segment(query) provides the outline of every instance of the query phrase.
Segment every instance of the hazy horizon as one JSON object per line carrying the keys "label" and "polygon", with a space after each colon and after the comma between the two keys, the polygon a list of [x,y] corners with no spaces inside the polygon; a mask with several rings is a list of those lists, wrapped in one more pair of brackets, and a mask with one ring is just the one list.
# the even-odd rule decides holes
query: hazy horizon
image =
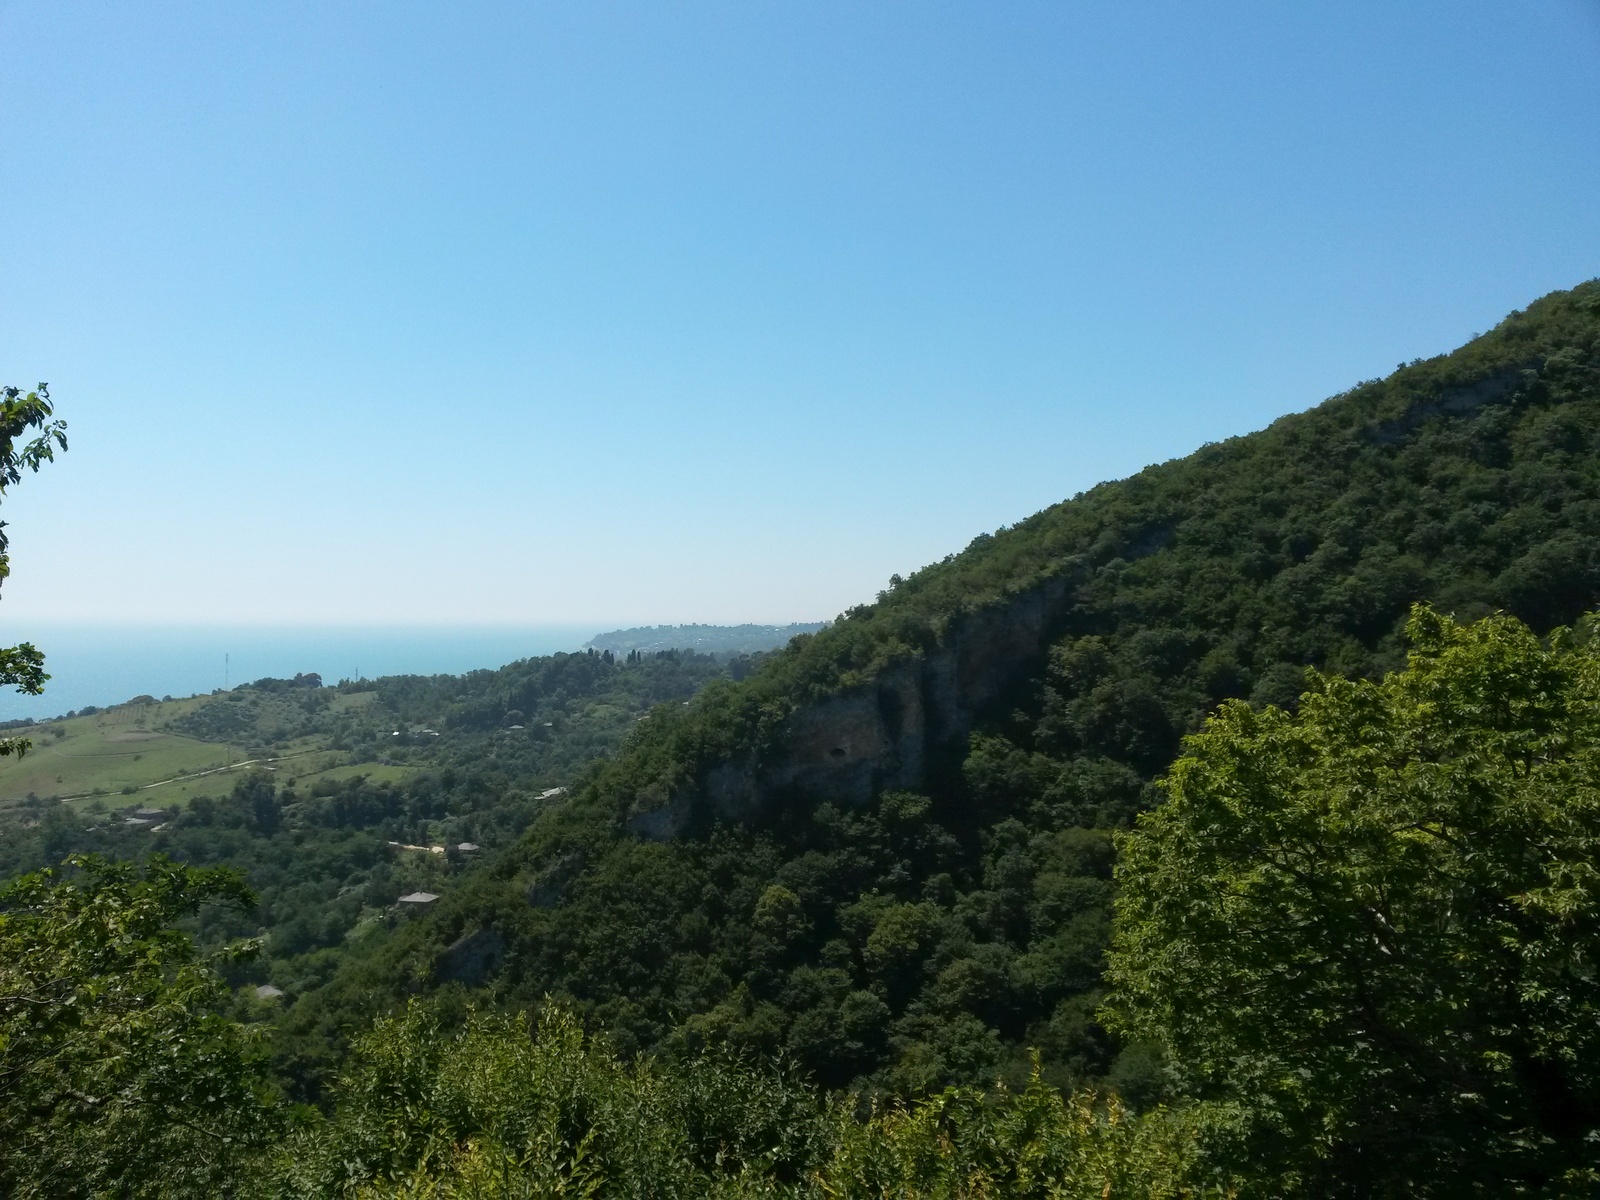
{"label": "hazy horizon", "polygon": [[46,654],[46,669],[52,676],[42,696],[25,696],[10,688],[0,690],[0,720],[45,719],[85,707],[119,704],[140,694],[180,698],[269,677],[283,678],[316,671],[326,683],[403,674],[461,674],[473,670],[498,668],[519,659],[575,651],[608,634],[683,627],[684,623],[640,623],[622,626],[552,623],[329,624],[102,622],[35,621],[0,627],[0,638],[6,645],[29,640]]}
{"label": "hazy horizon", "polygon": [[499,667],[522,658],[579,649],[586,640],[606,630],[567,625],[385,626],[192,625],[44,622],[9,628],[4,641],[32,640],[44,652],[51,677],[42,696],[24,696],[8,688],[0,692],[0,720],[53,717],[84,707],[118,704],[141,694],[179,698],[269,677],[283,678],[302,673],[321,673],[325,682],[403,674],[456,674]]}

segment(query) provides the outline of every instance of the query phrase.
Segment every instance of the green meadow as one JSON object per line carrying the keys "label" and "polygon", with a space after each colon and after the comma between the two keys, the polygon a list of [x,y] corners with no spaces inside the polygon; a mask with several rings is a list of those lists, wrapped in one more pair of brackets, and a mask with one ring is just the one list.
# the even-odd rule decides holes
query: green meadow
{"label": "green meadow", "polygon": [[[398,782],[413,770],[403,765],[351,761],[357,756],[333,745],[335,739],[325,728],[287,730],[275,706],[250,695],[242,704],[228,694],[118,705],[89,714],[47,721],[21,732],[33,743],[25,756],[0,760],[0,805],[35,799],[81,805],[97,800],[168,809],[184,807],[194,796],[226,794],[242,771],[259,770],[271,773],[280,783],[344,779],[360,774],[377,781]],[[371,705],[372,692],[331,697],[329,714],[355,714]],[[227,728],[226,736],[195,736],[194,729]],[[226,723],[211,719],[214,705],[235,719]]]}

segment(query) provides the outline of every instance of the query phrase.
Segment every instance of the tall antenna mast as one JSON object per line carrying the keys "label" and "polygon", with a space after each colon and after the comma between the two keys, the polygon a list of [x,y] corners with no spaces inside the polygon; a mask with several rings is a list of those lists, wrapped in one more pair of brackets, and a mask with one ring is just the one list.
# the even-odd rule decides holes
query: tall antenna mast
{"label": "tall antenna mast", "polygon": [[225,652],[225,672],[224,691],[228,690],[229,676],[229,655]]}

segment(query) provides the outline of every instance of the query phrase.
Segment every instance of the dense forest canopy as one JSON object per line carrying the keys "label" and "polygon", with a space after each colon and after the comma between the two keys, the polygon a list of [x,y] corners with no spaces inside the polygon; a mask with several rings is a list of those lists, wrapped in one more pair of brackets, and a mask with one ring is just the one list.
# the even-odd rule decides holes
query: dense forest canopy
{"label": "dense forest canopy", "polygon": [[1378,682],[1317,675],[1295,714],[1228,701],[1192,739],[1161,787],[1165,799],[1123,840],[1107,1015],[1115,1027],[1160,1045],[1184,1095],[1226,1099],[1255,1114],[1254,1155],[1317,1194],[1339,1189],[1374,1194],[1404,1178],[1414,1194],[1467,1195],[1485,1180],[1532,1190],[1556,1181],[1600,1185],[1600,1013],[1592,977],[1600,939],[1596,851],[1600,844],[1600,663],[1593,617],[1541,644],[1520,621],[1496,615],[1467,628],[1420,607],[1409,624],[1409,667]]}

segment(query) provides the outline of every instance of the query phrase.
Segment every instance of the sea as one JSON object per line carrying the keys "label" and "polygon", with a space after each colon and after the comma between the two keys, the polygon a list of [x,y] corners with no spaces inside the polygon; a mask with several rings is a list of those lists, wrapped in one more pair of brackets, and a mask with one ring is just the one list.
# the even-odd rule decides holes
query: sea
{"label": "sea", "polygon": [[600,626],[413,627],[125,626],[18,623],[0,632],[0,645],[30,641],[45,653],[49,679],[41,696],[25,696],[10,688],[0,690],[0,721],[58,716],[90,706],[105,707],[142,695],[182,698],[269,677],[288,678],[301,673],[318,673],[326,684],[400,674],[459,674],[477,669],[498,667],[520,659],[577,650],[603,630]]}

